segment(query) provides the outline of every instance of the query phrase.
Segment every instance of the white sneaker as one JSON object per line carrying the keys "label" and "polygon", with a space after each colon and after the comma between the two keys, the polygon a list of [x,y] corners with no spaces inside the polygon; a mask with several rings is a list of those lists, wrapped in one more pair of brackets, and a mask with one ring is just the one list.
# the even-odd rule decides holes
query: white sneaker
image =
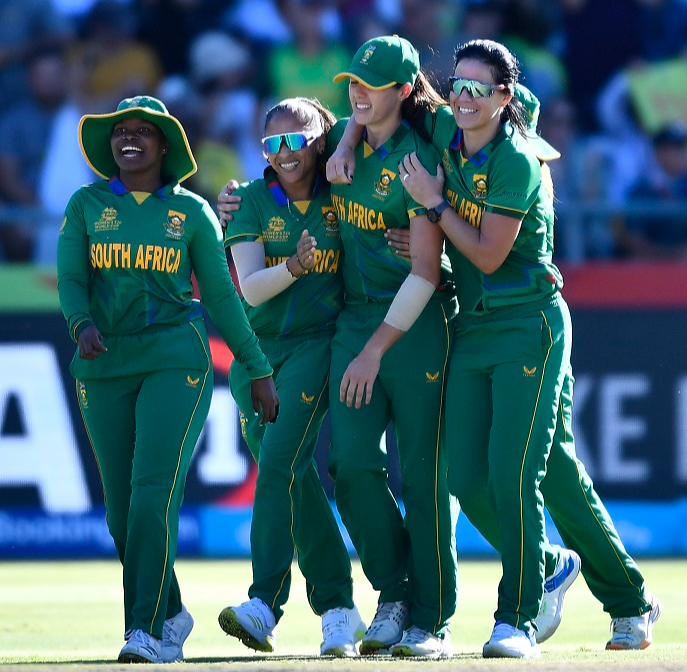
{"label": "white sneaker", "polygon": [[581,568],[581,559],[577,553],[569,549],[561,548],[559,560],[553,575],[546,578],[541,606],[535,621],[537,627],[536,638],[537,643],[542,643],[552,636],[560,625],[563,611],[563,600],[566,592],[578,576]]}
{"label": "white sneaker", "polygon": [[653,625],[659,618],[661,614],[661,604],[655,596],[650,596],[649,600],[652,607],[650,611],[640,616],[613,618],[611,622],[611,638],[606,645],[606,650],[642,650],[648,647],[652,642],[653,637],[652,633]]}
{"label": "white sneaker", "polygon": [[404,601],[397,602],[387,602],[379,604],[373,620],[364,636],[360,645],[360,655],[372,655],[384,653],[389,653],[391,647],[401,640],[409,615],[408,603]]}
{"label": "white sneaker", "polygon": [[490,638],[483,648],[483,658],[537,658],[541,656],[541,652],[537,644],[534,631],[529,634],[508,624],[501,622],[497,622]]}
{"label": "white sneaker", "polygon": [[343,607],[330,609],[322,615],[322,628],[323,640],[320,651],[321,656],[352,657],[357,655],[355,644],[363,637],[366,631],[366,625],[362,620],[356,606],[351,609]]}
{"label": "white sneaker", "polygon": [[276,644],[276,620],[273,612],[263,601],[257,598],[253,598],[237,607],[227,607],[220,614],[218,618],[219,624],[224,632],[240,640],[245,646],[261,652],[273,652]]}
{"label": "white sneaker", "polygon": [[163,625],[163,634],[161,642],[161,656],[163,662],[179,662],[184,660],[183,653],[183,645],[190,633],[194,625],[194,620],[183,604],[181,612],[175,616],[165,621]]}
{"label": "white sneaker", "polygon": [[123,663],[160,663],[164,662],[161,655],[161,641],[140,629],[136,629],[128,632],[128,638],[118,657],[118,662]]}
{"label": "white sneaker", "polygon": [[453,656],[453,651],[448,634],[443,639],[436,636],[415,626],[411,626],[404,634],[400,642],[394,645],[391,649],[392,656],[397,657],[410,657],[421,656],[431,658],[443,658]]}

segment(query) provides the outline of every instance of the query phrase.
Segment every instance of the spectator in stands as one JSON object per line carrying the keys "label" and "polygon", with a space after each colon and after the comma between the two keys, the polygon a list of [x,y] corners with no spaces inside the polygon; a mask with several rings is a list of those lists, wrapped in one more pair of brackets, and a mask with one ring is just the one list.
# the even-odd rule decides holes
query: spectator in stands
{"label": "spectator in stands", "polygon": [[350,108],[345,87],[334,87],[331,82],[334,75],[346,69],[350,62],[350,53],[341,42],[332,40],[326,37],[324,19],[329,4],[326,0],[285,0],[284,14],[292,31],[293,41],[275,48],[268,56],[267,69],[270,85],[270,96],[279,99],[301,96],[318,99],[338,117],[350,115]]}
{"label": "spectator in stands", "polygon": [[578,113],[580,126],[583,132],[591,132],[597,129],[595,105],[596,97],[608,79],[641,53],[637,37],[640,30],[637,0],[559,0],[561,11],[564,65],[568,76],[569,91]]}
{"label": "spectator in stands", "polygon": [[254,157],[261,157],[260,143],[261,133],[260,121],[262,117],[257,93],[253,86],[256,75],[256,66],[251,52],[247,45],[221,31],[213,30],[199,35],[192,44],[189,52],[190,82],[199,101],[198,132],[199,137],[194,147],[199,169],[195,186],[203,195],[213,199],[226,183],[226,175],[233,175],[240,181],[253,179],[262,174],[265,163]]}
{"label": "spectator in stands", "polygon": [[89,109],[96,111],[112,110],[121,99],[139,95],[141,91],[154,91],[161,81],[163,72],[159,57],[152,47],[135,39],[139,14],[132,5],[113,0],[97,0],[86,18],[84,35],[71,54],[72,60],[81,71],[85,94],[90,98]]}
{"label": "spectator in stands", "polygon": [[456,33],[459,23],[459,11],[454,0],[403,0],[403,20],[398,32],[416,46],[425,73],[436,90],[441,92],[444,97],[448,99],[448,78],[453,74],[452,59],[456,44]]}
{"label": "spectator in stands", "polygon": [[[20,100],[0,115],[0,197],[6,204],[19,207],[37,208],[41,205],[39,193],[46,154],[55,122],[67,99],[69,86],[68,71],[61,53],[54,51],[35,54],[29,65],[29,84],[31,96]],[[27,262],[33,259],[39,222],[26,218],[19,218],[0,227],[0,240],[6,260],[12,262]],[[64,164],[58,163],[54,170],[64,170]],[[74,135],[69,139],[74,143]]]}
{"label": "spectator in stands", "polygon": [[0,0],[0,112],[4,111],[8,105],[15,104],[22,98],[30,96],[28,83],[27,64],[34,55],[48,48],[64,47],[74,36],[73,27],[67,19],[56,11],[51,0]]}
{"label": "spectator in stands", "polygon": [[658,61],[668,59],[687,54],[687,4],[682,0],[638,0],[640,7],[639,11],[640,25],[639,39],[641,46],[641,55],[649,61]]}
{"label": "spectator in stands", "polygon": [[191,43],[200,34],[216,26],[223,11],[228,3],[224,0],[138,0],[140,20],[137,35],[138,39],[152,47],[160,58],[165,75],[186,74],[189,68],[188,56]]}
{"label": "spectator in stands", "polygon": [[630,192],[630,198],[639,200],[638,208],[655,204],[677,204],[681,202],[684,206],[682,214],[675,213],[669,216],[640,210],[641,214],[627,216],[626,227],[620,232],[619,245],[622,255],[637,259],[662,259],[687,260],[687,129],[682,125],[676,123],[663,128],[653,138],[655,165],[646,176],[638,181]]}
{"label": "spectator in stands", "polygon": [[608,180],[604,177],[612,167],[611,156],[612,146],[609,141],[587,136],[580,133],[576,109],[568,98],[559,97],[551,100],[542,108],[539,127],[542,136],[561,152],[560,159],[548,163],[554,184],[556,203],[556,216],[554,254],[555,260],[571,263],[581,263],[590,259],[611,258],[615,253],[615,242],[608,216],[587,213],[579,207],[582,203],[608,200]]}

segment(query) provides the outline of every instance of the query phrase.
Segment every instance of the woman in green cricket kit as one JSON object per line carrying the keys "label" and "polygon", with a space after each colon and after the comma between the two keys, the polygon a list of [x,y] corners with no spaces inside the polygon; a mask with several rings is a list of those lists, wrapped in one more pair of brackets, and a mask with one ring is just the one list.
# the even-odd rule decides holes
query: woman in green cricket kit
{"label": "woman in green cricket kit", "polygon": [[[444,102],[421,73],[418,53],[410,42],[397,36],[382,36],[367,41],[357,51],[348,70],[337,75],[334,80],[347,82],[353,118],[364,134],[352,147],[357,168],[346,184],[332,184],[332,204],[338,218],[344,252],[345,305],[337,321],[333,342],[330,384],[331,447],[329,461],[338,509],[359,555],[364,572],[379,595],[377,612],[361,643],[360,654],[371,655],[387,649],[396,657],[421,656],[436,658],[452,655],[448,625],[456,607],[455,504],[448,492],[445,447],[442,441],[443,399],[457,302],[447,281],[448,267],[442,264],[443,233],[428,219],[427,212],[403,187],[398,165],[406,154],[414,152],[422,164],[434,171],[441,158],[426,140],[420,119]],[[390,422],[396,434],[402,480],[403,514],[387,485],[388,457],[381,438]],[[384,234],[392,227],[410,228],[410,259],[399,258],[389,247]],[[332,149],[341,139],[348,122],[341,120],[327,136]]]}
{"label": "woman in green cricket kit", "polygon": [[202,299],[217,329],[249,376],[253,408],[263,424],[274,422],[280,406],[270,367],[247,320],[227,267],[220,224],[208,202],[179,185],[197,169],[184,129],[157,98],[142,96],[123,100],[114,113],[84,116],[78,128],[82,151],[91,168],[104,179],[85,186],[74,193],[67,206],[58,244],[58,287],[61,306],[77,349],[71,367],[83,419],[96,457],[104,489],[108,527],[123,566],[125,643],[118,662],[171,662],[183,659],[182,647],[194,624],[183,603],[174,569],[177,547],[179,516],[191,456],[209,410],[213,386],[213,373],[206,328],[200,303],[192,299],[191,273],[195,273]]}

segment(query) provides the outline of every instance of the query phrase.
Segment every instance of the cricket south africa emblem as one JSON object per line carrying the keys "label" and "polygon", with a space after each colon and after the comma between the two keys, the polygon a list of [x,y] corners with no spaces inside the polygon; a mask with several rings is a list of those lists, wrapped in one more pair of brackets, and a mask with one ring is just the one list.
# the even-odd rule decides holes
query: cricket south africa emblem
{"label": "cricket south africa emblem", "polygon": [[332,206],[326,206],[322,208],[323,220],[323,224],[326,231],[330,234],[334,234],[338,235],[339,231],[339,224],[337,216],[335,211]]}
{"label": "cricket south africa emblem", "polygon": [[376,50],[376,45],[372,45],[367,48],[366,49],[360,61],[361,64],[363,64],[367,65],[369,60],[372,56],[373,55],[375,50]]}
{"label": "cricket south africa emblem", "polygon": [[184,235],[184,225],[186,217],[186,214],[171,210],[168,210],[168,218],[165,224],[165,229],[167,233],[166,237],[178,240]]}
{"label": "cricket south africa emblem", "polygon": [[383,169],[379,181],[374,183],[374,192],[380,197],[384,198],[389,195],[391,184],[397,174],[387,169]]}
{"label": "cricket south africa emblem", "polygon": [[486,175],[479,175],[475,174],[473,177],[473,186],[471,192],[474,197],[479,200],[484,200],[487,195],[487,182]]}

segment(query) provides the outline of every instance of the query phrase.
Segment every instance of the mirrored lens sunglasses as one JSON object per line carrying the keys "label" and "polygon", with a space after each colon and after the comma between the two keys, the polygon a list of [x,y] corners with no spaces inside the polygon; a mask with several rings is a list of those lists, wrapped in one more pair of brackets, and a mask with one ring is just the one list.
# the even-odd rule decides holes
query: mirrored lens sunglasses
{"label": "mirrored lens sunglasses", "polygon": [[463,89],[467,90],[468,94],[474,98],[481,97],[490,97],[495,90],[507,90],[507,85],[503,84],[496,84],[484,83],[477,80],[454,77],[449,77],[449,84],[451,89],[455,95],[459,96]]}
{"label": "mirrored lens sunglasses", "polygon": [[277,154],[280,150],[282,143],[285,143],[290,150],[295,151],[302,149],[315,140],[315,137],[302,133],[288,133],[269,136],[262,139],[263,150],[267,154]]}

